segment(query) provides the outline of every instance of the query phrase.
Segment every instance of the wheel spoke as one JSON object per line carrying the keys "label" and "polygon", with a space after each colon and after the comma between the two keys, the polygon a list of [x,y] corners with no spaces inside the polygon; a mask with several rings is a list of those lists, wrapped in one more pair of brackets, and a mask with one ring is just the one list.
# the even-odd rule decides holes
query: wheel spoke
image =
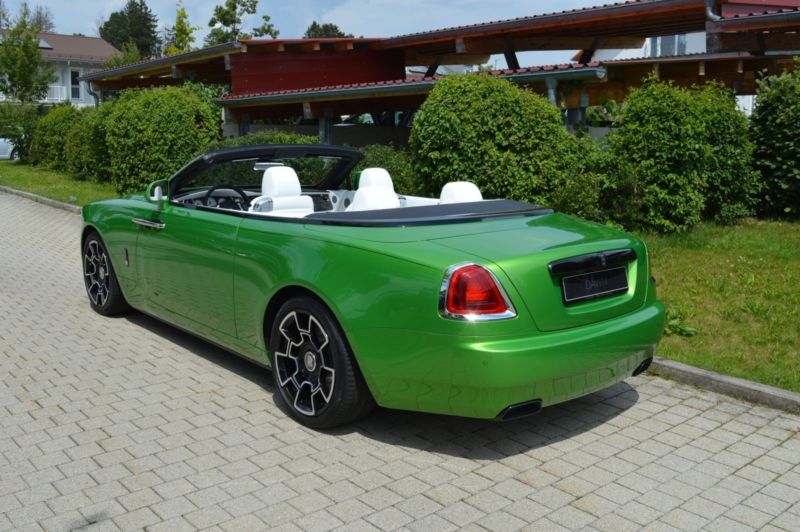
{"label": "wheel spoke", "polygon": [[296,312],[292,312],[284,318],[279,327],[279,329],[283,337],[292,345],[299,346],[302,342],[302,338],[301,329]]}
{"label": "wheel spoke", "polygon": [[313,316],[309,316],[309,321],[308,330],[307,330],[312,342],[318,351],[322,351],[328,344],[328,336],[321,324]]}
{"label": "wheel spoke", "polygon": [[[304,381],[298,389],[295,397],[294,404],[295,409],[304,414],[311,416],[315,416],[315,409],[313,401],[313,392],[311,383],[308,381]],[[307,407],[301,404],[301,395],[308,395],[308,405]],[[307,394],[303,394],[303,390],[308,390]]]}

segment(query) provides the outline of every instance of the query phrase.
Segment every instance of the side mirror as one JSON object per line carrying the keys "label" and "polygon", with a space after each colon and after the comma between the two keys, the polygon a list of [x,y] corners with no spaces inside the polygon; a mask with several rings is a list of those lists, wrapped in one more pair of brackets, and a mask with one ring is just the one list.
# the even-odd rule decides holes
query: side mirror
{"label": "side mirror", "polygon": [[146,198],[151,202],[157,204],[160,209],[167,198],[164,193],[164,188],[167,184],[167,182],[163,180],[152,182],[147,188],[146,193]]}

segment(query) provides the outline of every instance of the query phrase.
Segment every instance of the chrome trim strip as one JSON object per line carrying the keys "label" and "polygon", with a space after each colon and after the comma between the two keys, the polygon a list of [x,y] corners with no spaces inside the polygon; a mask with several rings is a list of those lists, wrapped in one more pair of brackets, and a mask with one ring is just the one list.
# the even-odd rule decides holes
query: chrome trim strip
{"label": "chrome trim strip", "polygon": [[148,228],[157,230],[161,230],[165,228],[165,224],[163,223],[148,220],[139,218],[133,218],[132,221],[133,224]]}
{"label": "chrome trim strip", "polygon": [[[440,287],[439,302],[439,313],[441,317],[454,320],[474,322],[491,321],[515,318],[517,314],[515,309],[503,286],[491,270],[482,265],[470,262],[464,262],[449,267],[445,274]],[[492,314],[458,314],[450,312],[446,309],[447,296],[452,275],[458,270],[467,266],[478,266],[488,273],[493,281],[496,285],[506,305],[507,309],[505,312]]]}

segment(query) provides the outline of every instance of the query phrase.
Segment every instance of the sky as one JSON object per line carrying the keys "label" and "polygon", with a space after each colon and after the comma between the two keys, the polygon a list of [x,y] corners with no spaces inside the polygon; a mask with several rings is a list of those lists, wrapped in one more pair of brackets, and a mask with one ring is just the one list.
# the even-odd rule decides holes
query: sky
{"label": "sky", "polygon": [[[264,13],[270,15],[282,38],[300,38],[311,21],[336,23],[344,32],[367,37],[384,37],[451,26],[531,15],[608,3],[608,0],[513,0],[509,1],[469,0],[296,0],[280,2],[260,0],[257,14],[245,20],[245,28],[256,26]],[[57,32],[70,34],[75,33],[96,36],[99,21],[107,18],[114,11],[121,9],[126,0],[29,0],[29,5],[44,5],[53,11]],[[200,28],[196,33],[196,45],[201,45],[208,28],[207,24],[215,6],[224,0],[183,0],[190,22]],[[568,60],[572,52],[543,52],[523,54],[519,62],[524,65],[545,64]],[[146,0],[159,19],[159,27],[173,24],[175,16],[175,0]],[[13,14],[17,11],[22,0],[5,0],[5,4]],[[501,58],[497,66],[502,67],[504,63]]]}

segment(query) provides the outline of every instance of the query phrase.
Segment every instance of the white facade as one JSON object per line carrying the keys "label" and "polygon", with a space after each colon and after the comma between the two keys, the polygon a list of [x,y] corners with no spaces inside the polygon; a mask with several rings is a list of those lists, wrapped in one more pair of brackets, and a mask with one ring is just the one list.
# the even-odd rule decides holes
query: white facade
{"label": "white facade", "polygon": [[[89,91],[91,86],[86,82],[77,79],[86,73],[99,69],[96,65],[89,65],[65,61],[49,63],[54,69],[55,80],[50,84],[46,97],[40,100],[40,103],[55,104],[68,102],[78,107],[95,106],[95,100]],[[4,94],[0,92],[0,102],[6,99]]]}

